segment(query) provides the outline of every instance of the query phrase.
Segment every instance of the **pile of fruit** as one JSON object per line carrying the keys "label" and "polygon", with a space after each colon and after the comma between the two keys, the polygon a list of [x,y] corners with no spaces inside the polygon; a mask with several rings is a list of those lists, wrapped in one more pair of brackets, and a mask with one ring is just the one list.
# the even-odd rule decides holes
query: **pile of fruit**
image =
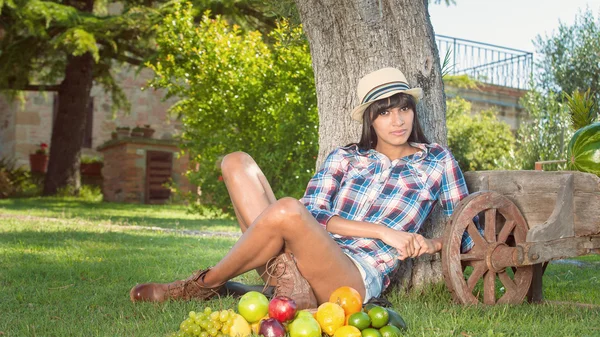
{"label": "pile of fruit", "polygon": [[240,298],[237,308],[238,313],[231,309],[215,311],[208,307],[204,308],[202,312],[190,312],[187,318],[180,325],[180,330],[173,336],[180,337],[189,337],[193,336],[208,337],[247,337],[253,335],[261,335],[265,337],[284,337],[287,333],[291,337],[319,337],[324,334],[335,337],[398,337],[402,335],[401,330],[406,329],[406,324],[399,314],[393,310],[368,303],[363,309],[361,296],[356,290],[350,287],[340,287],[332,293],[328,302],[321,304],[316,311],[298,310],[294,300],[284,296],[278,296],[269,301],[262,293],[252,291],[247,293]]}

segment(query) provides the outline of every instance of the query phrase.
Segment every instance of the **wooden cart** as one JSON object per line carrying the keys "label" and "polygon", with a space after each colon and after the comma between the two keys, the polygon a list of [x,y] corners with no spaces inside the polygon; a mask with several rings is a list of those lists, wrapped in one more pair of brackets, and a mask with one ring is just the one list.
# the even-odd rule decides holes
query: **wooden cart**
{"label": "wooden cart", "polygon": [[[528,171],[478,171],[465,173],[465,177],[471,194],[459,203],[446,227],[442,255],[442,262],[444,279],[455,300],[464,304],[474,304],[482,302],[486,304],[507,303],[514,304],[521,303],[527,294],[530,301],[542,301],[542,276],[548,261],[600,252],[600,178],[592,174],[568,171],[558,172]],[[476,244],[469,252],[461,253],[460,249],[461,239],[466,229]],[[477,215],[481,229],[477,229],[473,220]]]}

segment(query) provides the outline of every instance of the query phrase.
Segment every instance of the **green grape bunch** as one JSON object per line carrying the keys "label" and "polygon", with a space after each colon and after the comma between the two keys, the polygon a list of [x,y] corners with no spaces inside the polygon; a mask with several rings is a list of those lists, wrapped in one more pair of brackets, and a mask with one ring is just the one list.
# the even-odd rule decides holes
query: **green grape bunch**
{"label": "green grape bunch", "polygon": [[197,336],[202,337],[224,337],[228,336],[236,315],[232,309],[226,310],[214,311],[209,307],[207,307],[201,312],[190,311],[188,317],[180,324],[179,331],[172,335],[172,337],[193,337]]}

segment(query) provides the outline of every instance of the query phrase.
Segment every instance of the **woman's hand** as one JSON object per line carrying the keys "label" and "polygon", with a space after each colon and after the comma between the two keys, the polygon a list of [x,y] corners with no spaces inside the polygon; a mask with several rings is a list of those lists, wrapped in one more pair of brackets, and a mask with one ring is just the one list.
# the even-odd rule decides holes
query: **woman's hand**
{"label": "woman's hand", "polygon": [[420,256],[424,254],[434,254],[442,249],[441,239],[428,239],[419,234],[413,234],[415,235],[415,239],[420,247],[420,249],[417,253],[417,256]]}
{"label": "woman's hand", "polygon": [[389,245],[397,249],[400,254],[399,260],[403,260],[409,257],[417,257],[426,254],[433,254],[441,249],[441,243],[435,240],[426,239],[422,235],[418,234],[399,231],[387,228],[381,233],[380,239]]}
{"label": "woman's hand", "polygon": [[397,249],[400,254],[400,259],[403,260],[409,257],[417,257],[426,254],[433,254],[442,249],[441,239],[426,239],[421,235],[395,230],[380,224],[366,222],[362,222],[344,219],[338,216],[334,216],[327,222],[327,231],[344,236],[361,237],[379,239],[391,246]]}

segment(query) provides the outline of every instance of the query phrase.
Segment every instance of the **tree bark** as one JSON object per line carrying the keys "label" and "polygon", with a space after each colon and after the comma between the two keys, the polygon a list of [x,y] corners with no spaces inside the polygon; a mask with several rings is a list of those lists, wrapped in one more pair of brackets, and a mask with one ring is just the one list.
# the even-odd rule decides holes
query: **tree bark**
{"label": "tree bark", "polygon": [[[405,75],[410,85],[423,88],[425,98],[417,105],[417,112],[426,135],[430,141],[446,145],[445,102],[439,57],[427,7],[428,0],[350,0],[344,1],[322,0],[295,0],[310,46],[317,90],[319,117],[319,149],[318,166],[331,150],[338,146],[359,141],[361,124],[351,119],[350,112],[357,103],[356,85],[361,77],[372,71],[389,66],[399,68]],[[439,258],[424,257],[406,263],[397,275],[405,286],[418,286],[442,280]],[[443,231],[441,212],[433,211],[434,215],[424,229],[425,234],[438,236]]]}
{"label": "tree bark", "polygon": [[64,79],[60,85],[58,92],[58,110],[53,124],[49,160],[43,192],[43,195],[54,195],[62,188],[67,188],[70,193],[78,194],[80,187],[80,174],[79,170],[81,149],[86,122],[86,113],[89,102],[90,93],[93,83],[93,71],[94,61],[90,52],[80,56],[68,56]]}
{"label": "tree bark", "polygon": [[[61,189],[66,188],[69,194],[78,195],[81,184],[79,167],[81,156],[81,150],[85,128],[90,95],[94,80],[93,73],[95,62],[90,52],[77,56],[68,54],[65,72],[65,76],[58,89],[58,109],[53,123],[48,166],[42,194],[47,196],[56,194]],[[63,3],[85,12],[92,13],[95,0],[68,0]]]}

